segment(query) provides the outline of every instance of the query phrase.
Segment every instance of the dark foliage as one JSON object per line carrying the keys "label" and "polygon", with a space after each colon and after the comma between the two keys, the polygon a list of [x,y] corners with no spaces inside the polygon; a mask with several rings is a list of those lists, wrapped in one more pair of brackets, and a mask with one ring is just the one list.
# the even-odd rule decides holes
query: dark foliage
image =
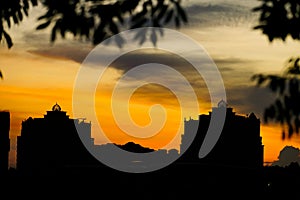
{"label": "dark foliage", "polygon": [[[94,45],[99,43],[107,38],[120,32],[122,28],[129,29],[127,28],[150,27],[161,27],[171,22],[172,18],[177,28],[180,27],[181,23],[187,23],[187,18],[185,12],[180,5],[180,0],[121,0],[117,1],[93,0],[78,0],[72,1],[50,0],[45,0],[41,3],[47,8],[47,12],[38,18],[41,23],[36,29],[43,29],[51,25],[52,25],[51,41],[54,42],[58,34],[63,38],[67,32],[71,33],[75,37],[90,39]],[[144,36],[139,38],[137,38],[144,42]],[[153,33],[152,37],[156,37],[157,33]],[[155,45],[156,40],[152,38],[152,40]]]}
{"label": "dark foliage", "polygon": [[259,24],[253,28],[255,29],[259,29],[268,37],[269,41],[273,41],[274,39],[285,40],[289,36],[296,40],[300,40],[300,1],[296,0],[261,0],[261,5],[253,9],[254,12],[260,12]]}
{"label": "dark foliage", "polygon": [[[76,38],[86,39],[95,45],[101,42],[107,38],[118,33],[123,30],[141,27],[162,27],[173,22],[177,28],[188,22],[187,16],[181,5],[180,0],[119,0],[115,1],[107,0],[33,0],[11,0],[9,1],[0,1],[1,16],[0,33],[0,42],[3,37],[6,41],[8,48],[12,47],[13,43],[11,38],[4,26],[5,21],[9,30],[12,23],[19,24],[23,19],[23,15],[28,16],[30,5],[35,6],[40,3],[46,8],[46,12],[38,18],[39,24],[35,29],[39,30],[51,27],[51,34],[50,39],[52,43],[56,40],[58,35],[65,39],[66,34],[70,33]],[[157,39],[157,32],[150,32],[150,38],[155,46]],[[136,39],[143,43],[147,37],[144,31],[143,34],[137,36]]]}
{"label": "dark foliage", "polygon": [[[295,133],[298,134],[300,125],[300,94],[299,87],[300,63],[299,65],[300,58],[290,58],[285,67],[284,65],[285,70],[282,74],[276,75],[270,75],[257,74],[252,77],[252,80],[256,81],[258,86],[267,86],[276,96],[274,103],[265,109],[264,114],[264,121],[267,122],[272,120],[282,125],[282,139],[289,138]],[[284,41],[289,37],[295,40],[300,40],[300,0],[261,0],[261,5],[253,9],[253,12],[259,12],[260,15],[258,25],[253,28],[257,30],[261,30],[263,34],[267,36],[270,42],[273,42],[275,39]]]}
{"label": "dark foliage", "polygon": [[0,17],[1,21],[0,26],[0,42],[4,39],[6,43],[8,48],[10,48],[14,45],[11,38],[7,31],[7,29],[11,28],[12,24],[17,24],[21,23],[24,17],[24,16],[28,16],[28,13],[30,6],[36,6],[38,2],[36,1],[38,0],[5,0],[1,0],[0,3]]}
{"label": "dark foliage", "polygon": [[[71,33],[76,38],[85,39],[92,42],[95,45],[101,42],[110,36],[118,34],[123,29],[129,29],[141,27],[162,27],[173,22],[178,29],[182,24],[186,24],[188,21],[187,15],[181,5],[181,0],[8,0],[0,0],[0,16],[1,20],[0,27],[0,42],[4,39],[9,49],[13,46],[13,41],[6,29],[11,28],[12,24],[20,24],[24,17],[28,15],[30,7],[37,6],[39,2],[48,10],[38,18],[39,24],[35,29],[39,30],[51,27],[51,32],[50,41],[54,43],[59,34],[64,39],[67,33]],[[149,37],[154,46],[156,45],[158,34],[163,34],[163,32],[152,29]],[[142,31],[137,34],[135,38],[142,44],[147,40],[147,31]],[[117,37],[117,45],[121,48],[124,42],[122,38]],[[3,74],[0,74],[1,79]]]}
{"label": "dark foliage", "polygon": [[276,96],[275,100],[270,106],[265,109],[264,114],[264,120],[267,124],[269,121],[273,121],[282,125],[282,139],[285,139],[286,137],[291,138],[294,133],[298,134],[300,126],[300,81],[299,77],[300,73],[300,58],[291,58],[288,62],[286,66],[285,71],[280,75],[269,75],[257,74],[252,77],[252,81],[256,81],[257,86],[264,86],[269,88]]}

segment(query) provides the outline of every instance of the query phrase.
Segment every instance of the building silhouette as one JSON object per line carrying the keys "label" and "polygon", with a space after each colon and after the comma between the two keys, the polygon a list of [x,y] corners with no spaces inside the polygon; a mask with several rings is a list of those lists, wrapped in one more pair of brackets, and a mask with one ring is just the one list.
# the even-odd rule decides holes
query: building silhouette
{"label": "building silhouette", "polygon": [[[217,107],[214,107],[208,115],[204,114],[199,115],[199,120],[190,119],[184,121],[184,134],[183,134],[180,148],[180,152],[183,152],[185,146],[186,146],[192,131],[196,130],[197,133],[189,148],[182,154],[179,160],[180,162],[191,163],[198,163],[239,167],[256,168],[263,167],[263,151],[262,138],[260,135],[260,119],[256,117],[254,113],[250,113],[249,115],[240,115],[233,112],[233,108],[229,107],[226,102],[222,100],[219,102]],[[206,157],[200,159],[198,156],[200,149],[207,132],[212,114],[214,112],[220,111],[220,109],[226,109],[226,116],[224,126],[219,139],[214,147]]]}
{"label": "building silhouette", "polygon": [[9,134],[10,128],[10,113],[7,111],[1,111],[0,114],[0,175],[6,174],[8,172],[9,160],[10,142]]}
{"label": "building silhouette", "polygon": [[[93,137],[91,139],[91,124],[84,121],[86,119],[70,119],[66,112],[61,110],[59,105],[55,104],[49,112],[42,118],[32,118],[30,117],[22,122],[21,135],[17,137],[17,171],[22,174],[35,175],[54,175],[62,173],[71,173],[75,171],[81,173],[98,173],[101,167],[101,174],[107,167],[98,161],[86,148],[81,141],[85,140],[85,144],[89,143],[96,152],[106,151],[110,149],[108,145],[94,145]],[[194,164],[202,164],[240,167],[255,168],[263,167],[263,151],[262,138],[260,135],[260,120],[252,113],[248,115],[237,115],[224,101],[220,101],[217,107],[214,107],[208,115],[203,114],[199,116],[198,120],[191,119],[184,121],[184,133],[182,137],[180,149],[180,156],[174,166],[178,163],[184,163],[187,171]],[[224,126],[220,137],[215,146],[207,156],[201,159],[197,156],[207,132],[211,117],[214,112],[218,113],[221,109],[226,109],[226,116]],[[139,153],[153,151],[152,149],[142,147],[132,142],[122,145],[117,145],[118,147],[127,151]],[[157,154],[162,154],[162,159],[166,159],[172,156],[176,156],[178,152],[157,150]],[[190,145],[186,144],[190,141],[190,136],[193,131],[198,132]],[[189,146],[184,153],[183,148]],[[77,129],[80,129],[79,135]]]}
{"label": "building silhouette", "polygon": [[[77,191],[82,191],[84,185],[88,188],[83,194],[101,188],[103,192],[112,188],[124,189],[124,191],[132,191],[132,187],[138,192],[136,196],[141,197],[147,193],[152,199],[162,194],[167,198],[183,196],[190,198],[201,195],[209,195],[217,198],[221,191],[223,197],[235,197],[242,198],[241,194],[251,198],[264,197],[276,197],[281,194],[299,197],[299,193],[289,191],[298,191],[300,174],[299,166],[294,163],[287,167],[263,167],[263,147],[260,135],[260,120],[252,113],[245,115],[237,114],[223,100],[207,114],[199,115],[199,120],[184,120],[185,133],[182,137],[181,149],[189,138],[189,133],[196,129],[197,133],[192,143],[176,162],[156,171],[147,173],[123,173],[98,162],[86,149],[75,128],[80,128],[85,135],[85,139],[101,151],[110,150],[111,145],[116,145],[127,151],[139,153],[151,152],[154,150],[131,142],[121,145],[110,143],[102,145],[95,145],[91,135],[91,123],[87,123],[82,119],[70,119],[66,112],[62,111],[58,103],[42,118],[29,118],[23,121],[21,134],[17,139],[17,175],[73,175],[65,179],[60,179],[53,185],[44,185],[50,183],[48,178],[42,179],[25,184],[16,184],[15,190],[23,189],[28,186],[29,192],[33,189],[50,189],[46,192],[52,192],[64,190],[66,185],[71,188],[68,194]],[[203,159],[198,159],[198,154],[207,130],[213,112],[217,112],[221,109],[227,109],[226,117],[223,131],[217,143],[210,153]],[[8,156],[9,146],[2,147],[10,143],[8,137],[9,127],[9,112],[0,112],[1,137],[6,134],[5,140],[1,140],[1,154],[6,151],[5,155]],[[178,157],[178,149],[160,149],[155,151],[158,155],[160,161],[169,157]],[[84,175],[101,180],[97,185],[93,181],[82,182],[76,175]],[[148,189],[154,187],[158,190],[154,193]],[[10,176],[11,180],[16,181],[21,179],[14,179],[15,176]],[[10,184],[3,184],[10,187]],[[234,166],[229,168],[225,166]],[[123,192],[119,193],[124,196]]]}
{"label": "building silhouette", "polygon": [[53,175],[76,169],[82,167],[86,167],[90,165],[94,165],[96,161],[84,146],[77,132],[76,127],[81,129],[80,133],[84,133],[84,138],[90,141],[92,146],[94,142],[92,137],[91,139],[91,124],[79,119],[70,119],[66,112],[61,110],[61,108],[57,103],[52,107],[52,111],[48,111],[44,118],[29,118],[22,122],[21,135],[17,137],[17,169],[21,174],[30,175]]}

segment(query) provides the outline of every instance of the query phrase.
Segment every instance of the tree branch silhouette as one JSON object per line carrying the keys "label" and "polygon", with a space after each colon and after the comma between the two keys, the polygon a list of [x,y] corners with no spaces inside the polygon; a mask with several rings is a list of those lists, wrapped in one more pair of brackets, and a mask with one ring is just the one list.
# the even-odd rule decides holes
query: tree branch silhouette
{"label": "tree branch silhouette", "polygon": [[4,39],[6,43],[8,48],[11,48],[13,45],[12,39],[9,34],[7,30],[11,28],[12,24],[18,24],[22,22],[24,17],[24,16],[28,16],[28,12],[30,8],[30,4],[33,6],[37,6],[38,3],[37,0],[12,0],[8,1],[0,1],[0,16],[1,20],[0,27],[0,41],[1,43]]}
{"label": "tree branch silhouette", "polygon": [[[30,3],[32,7],[33,6],[37,6],[38,3],[37,0],[10,0],[8,1],[0,1],[0,17],[1,21],[0,26],[0,42],[3,42],[2,41],[6,43],[8,49],[9,49],[13,46],[13,42],[7,30],[11,28],[12,24],[17,24],[21,23],[24,17],[24,16],[28,16],[28,12],[30,8]],[[0,69],[0,78],[3,79],[3,75]]]}
{"label": "tree branch silhouette", "polygon": [[[270,120],[282,125],[282,139],[290,138],[295,134],[299,134],[300,122],[300,62],[300,57],[292,58],[288,59],[287,65],[283,66],[284,70],[283,73],[274,75],[268,74],[267,75],[261,74],[256,74],[251,77],[251,80],[256,82],[256,86],[267,87],[276,95],[275,100],[271,105],[264,110],[264,120],[267,124]],[[300,1],[290,0],[262,0],[261,5],[253,9],[253,12],[259,12],[260,15],[258,25],[253,28],[256,30],[261,30],[263,34],[268,37],[269,42],[273,42],[275,39],[283,42],[289,37],[296,41],[300,39]]]}
{"label": "tree branch silhouette", "polygon": [[178,29],[182,23],[186,23],[188,22],[186,13],[181,6],[181,0],[120,0],[116,1],[108,0],[75,0],[71,1],[51,0],[42,0],[42,4],[47,8],[47,12],[38,18],[41,23],[37,26],[37,30],[46,28],[52,25],[51,38],[51,42],[55,41],[58,35],[65,39],[66,33],[71,33],[74,37],[85,38],[90,41],[95,45],[101,42],[107,38],[120,32],[122,28],[129,29],[141,27],[161,27],[173,22]]}
{"label": "tree branch silhouette", "polygon": [[[188,24],[188,19],[186,13],[181,5],[181,0],[71,0],[10,0],[10,1],[0,1],[0,14],[1,18],[0,31],[0,42],[3,37],[9,49],[13,46],[13,41],[8,32],[7,29],[11,28],[11,23],[18,24],[22,22],[23,16],[27,16],[30,8],[39,4],[43,5],[47,11],[38,18],[39,24],[35,30],[40,30],[51,26],[51,32],[50,41],[54,42],[59,34],[64,39],[67,33],[71,33],[74,37],[85,38],[91,41],[95,45],[101,42],[107,38],[118,33],[123,29],[129,29],[143,27],[162,27],[173,22],[177,29],[183,24]],[[143,41],[142,37],[138,38]]]}
{"label": "tree branch silhouette", "polygon": [[[95,45],[101,42],[107,38],[118,33],[123,29],[129,29],[143,27],[162,27],[173,22],[178,29],[182,24],[188,24],[188,19],[186,13],[181,5],[181,0],[11,0],[7,1],[0,1],[0,15],[1,19],[0,28],[0,42],[4,40],[9,50],[13,45],[13,41],[7,30],[11,28],[12,23],[17,24],[21,23],[24,17],[22,16],[28,16],[29,9],[40,4],[44,6],[47,11],[37,19],[40,23],[35,30],[41,30],[51,26],[51,34],[50,39],[51,43],[55,42],[59,34],[64,39],[67,33],[71,33],[75,38],[86,39],[90,41]],[[142,32],[135,37],[141,44],[146,41],[146,32]],[[156,45],[157,39],[157,32],[153,30],[150,38],[153,45]],[[122,46],[122,38],[119,38],[118,45]]]}

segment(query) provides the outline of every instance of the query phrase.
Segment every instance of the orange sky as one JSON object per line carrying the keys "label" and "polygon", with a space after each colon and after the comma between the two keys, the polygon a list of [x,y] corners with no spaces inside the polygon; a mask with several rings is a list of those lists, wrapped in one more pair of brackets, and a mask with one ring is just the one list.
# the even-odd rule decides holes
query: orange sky
{"label": "orange sky", "polygon": [[[1,70],[4,72],[4,80],[1,81],[0,93],[1,103],[1,109],[8,110],[11,112],[11,136],[13,149],[16,149],[15,144],[16,136],[20,134],[21,124],[22,120],[26,119],[30,116],[35,117],[42,117],[57,101],[63,109],[72,117],[72,90],[77,71],[81,64],[64,59],[60,59],[31,54],[32,53],[19,53],[16,49],[8,50],[2,47],[0,57]],[[173,96],[175,102],[170,105],[164,105],[170,117],[173,121],[169,121],[162,131],[165,133],[172,133],[171,135],[161,134],[151,140],[136,140],[146,146],[150,146],[154,148],[159,148],[170,141],[175,134],[180,122],[180,113],[177,107],[176,99],[170,91],[158,87],[153,89],[153,93],[159,90],[170,98]],[[299,138],[282,141],[280,127],[261,125],[261,133],[265,147],[265,161],[269,162],[277,159],[279,151],[286,145],[299,146]],[[156,102],[151,101],[145,102],[138,90],[132,97],[131,108],[132,117],[136,123],[142,126],[147,124],[151,121],[148,112],[149,106]],[[102,95],[96,98],[101,97],[102,101],[98,102],[100,108],[98,112],[99,120],[105,118],[107,121],[105,129],[109,129],[109,132],[113,132],[111,139],[117,142],[122,143],[129,141],[131,137],[119,137],[122,132],[113,126],[112,116],[105,111],[104,106],[109,100],[108,95]],[[14,166],[15,152],[11,150],[10,159],[10,163]],[[235,108],[241,107],[232,105],[238,113],[245,114]],[[207,114],[209,106],[201,111]],[[96,143],[101,143],[101,138],[96,138]],[[176,139],[178,145],[180,141],[179,138]],[[156,142],[161,140],[161,144]],[[105,96],[108,100],[105,102]],[[94,138],[96,133],[93,133]]]}
{"label": "orange sky", "polygon": [[[36,8],[29,19],[19,26],[14,26],[10,31],[16,45],[9,51],[2,42],[0,48],[0,68],[4,75],[4,79],[0,83],[0,110],[10,110],[11,116],[11,130],[12,150],[10,154],[10,162],[11,166],[15,165],[16,136],[20,134],[21,122],[29,117],[42,117],[57,102],[72,118],[72,97],[74,82],[80,66],[80,62],[92,48],[90,44],[84,44],[78,41],[68,40],[64,41],[59,39],[54,45],[49,45],[49,30],[34,32],[35,17],[42,11]],[[194,25],[179,30],[201,44],[215,61],[223,77],[229,105],[239,114],[247,114],[253,110],[257,116],[262,117],[263,108],[271,99],[266,98],[257,100],[258,90],[253,87],[254,84],[250,82],[250,76],[255,73],[261,73],[280,72],[283,63],[289,56],[298,55],[300,45],[292,41],[271,44],[259,33],[252,30],[250,25],[246,23],[241,25],[225,25],[200,28]],[[134,121],[140,126],[144,126],[151,122],[151,114],[162,120],[161,110],[155,108],[149,114],[149,108],[156,103],[160,103],[164,106],[167,117],[165,126],[158,135],[149,140],[141,139],[136,140],[144,145],[158,148],[162,147],[172,139],[178,129],[182,132],[180,125],[185,117],[198,117],[193,113],[189,115],[181,113],[175,96],[165,88],[148,86],[143,87],[136,91],[130,101],[130,112]],[[300,137],[296,136],[290,140],[281,141],[281,128],[274,125],[266,125],[262,123],[261,132],[265,149],[265,161],[270,162],[276,160],[280,150],[287,144],[300,148]],[[97,92],[96,97],[97,116],[99,120],[104,119],[104,129],[111,133],[110,139],[120,143],[125,142],[133,138],[124,135],[114,124],[111,114],[105,111],[109,105],[110,92],[102,93]],[[208,102],[207,92],[202,90],[202,95],[199,99],[201,113],[207,113],[210,109],[210,102]],[[121,72],[115,68],[109,71],[111,80],[120,76]],[[169,148],[177,146],[180,141],[178,136]],[[97,134],[93,131],[96,143],[103,142],[102,138],[97,138]],[[150,95],[154,98],[145,98],[146,94]]]}
{"label": "orange sky", "polygon": [[[62,59],[55,59],[27,53],[22,54],[13,49],[9,51],[2,47],[0,57],[1,69],[4,73],[4,80],[1,81],[0,93],[1,103],[1,109],[11,111],[11,131],[12,147],[14,147],[16,136],[20,134],[21,124],[22,120],[26,119],[30,116],[35,117],[41,117],[57,102],[61,105],[62,109],[66,111],[72,118],[72,91],[73,83],[80,65],[75,62]],[[265,147],[265,161],[271,161],[276,160],[279,152],[285,145],[299,146],[299,139],[296,138],[289,140],[282,141],[280,127],[268,126],[262,124],[261,129],[261,133]],[[168,122],[162,131],[172,134],[166,137],[162,133],[157,139],[163,143],[155,143],[155,145],[151,145],[152,140],[139,140],[139,142],[146,146],[151,146],[154,148],[158,148],[168,142],[174,135],[180,122],[180,112],[176,109],[176,105],[165,105],[168,113],[174,121]],[[131,102],[132,116],[136,123],[142,126],[148,124],[150,119],[148,113],[149,106],[155,102],[145,102],[141,95],[139,97],[139,90],[132,97],[135,101]],[[107,119],[106,128],[111,130],[109,132],[119,133],[112,135],[112,139],[120,143],[129,141],[130,137],[113,138],[121,133],[117,128],[111,129],[113,121],[107,112],[102,112],[104,106],[102,105],[110,101],[101,101],[99,104],[99,118]],[[12,151],[10,156],[12,165],[14,165],[15,153]],[[169,93],[169,97],[173,97],[171,93],[164,88],[165,92]],[[101,143],[101,138],[96,138],[96,142]],[[209,109],[205,108],[202,113],[207,113]],[[180,142],[178,138],[176,142]]]}

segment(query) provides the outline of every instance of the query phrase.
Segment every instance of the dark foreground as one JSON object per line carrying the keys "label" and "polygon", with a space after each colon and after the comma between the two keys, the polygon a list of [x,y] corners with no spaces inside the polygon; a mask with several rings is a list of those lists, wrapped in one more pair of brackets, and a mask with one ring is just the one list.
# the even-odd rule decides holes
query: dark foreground
{"label": "dark foreground", "polygon": [[76,197],[87,199],[93,198],[100,199],[117,199],[121,198],[128,199],[221,199],[227,198],[242,199],[276,199],[279,197],[300,199],[300,170],[299,165],[291,165],[285,168],[279,167],[264,167],[260,169],[252,169],[223,166],[189,165],[180,163],[172,165],[157,171],[146,173],[127,173],[121,172],[105,167],[96,167],[86,168],[83,172],[82,168],[74,168],[63,171],[59,174],[46,176],[33,176],[23,175],[12,169],[6,176],[1,177],[2,196],[7,192],[9,196],[37,197],[41,199],[56,198],[60,199],[61,195],[67,195],[68,199]]}

